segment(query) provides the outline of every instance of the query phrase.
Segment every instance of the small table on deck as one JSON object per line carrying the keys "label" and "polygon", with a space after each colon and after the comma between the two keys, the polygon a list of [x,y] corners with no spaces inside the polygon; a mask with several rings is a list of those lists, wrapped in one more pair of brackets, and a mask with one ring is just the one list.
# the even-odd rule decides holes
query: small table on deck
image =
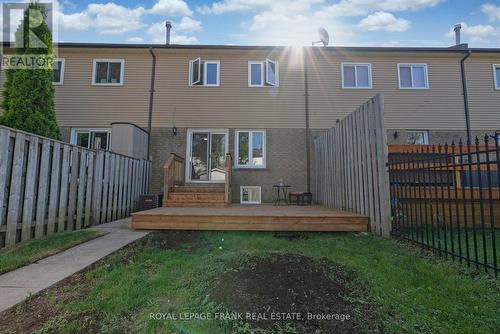
{"label": "small table on deck", "polygon": [[275,200],[274,205],[280,205],[280,204],[282,200],[286,203],[284,204],[288,204],[288,188],[292,187],[289,185],[282,185],[276,184],[272,186],[274,187],[272,188],[276,188],[277,192],[277,196]]}

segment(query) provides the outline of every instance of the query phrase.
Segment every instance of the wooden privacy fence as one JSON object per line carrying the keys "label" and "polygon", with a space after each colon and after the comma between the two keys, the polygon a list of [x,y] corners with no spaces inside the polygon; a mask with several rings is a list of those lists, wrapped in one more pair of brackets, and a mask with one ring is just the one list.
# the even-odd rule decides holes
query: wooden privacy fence
{"label": "wooden privacy fence", "polygon": [[9,246],[19,242],[41,237],[52,233],[78,229],[95,224],[100,224],[125,217],[138,208],[138,195],[149,192],[151,165],[150,161],[136,159],[107,151],[91,150],[1,126],[0,127],[0,247]]}
{"label": "wooden privacy fence", "polygon": [[387,140],[383,122],[383,95],[377,94],[341,121],[337,123],[335,127],[326,131],[315,139],[314,143],[315,153],[316,195],[317,202],[326,206],[369,216],[370,220],[370,231],[385,236],[389,236],[391,227],[390,218],[390,200],[389,177],[387,167],[388,158],[387,147]]}

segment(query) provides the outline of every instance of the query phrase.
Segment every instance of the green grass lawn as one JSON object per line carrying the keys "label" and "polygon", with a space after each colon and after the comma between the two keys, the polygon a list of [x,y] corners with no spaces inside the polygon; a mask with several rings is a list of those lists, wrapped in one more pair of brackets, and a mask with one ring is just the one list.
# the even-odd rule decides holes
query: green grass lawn
{"label": "green grass lawn", "polygon": [[[0,315],[0,325],[16,319],[21,326],[25,315],[44,319],[38,328],[38,333],[53,332],[97,331],[110,333],[128,332],[209,334],[234,333],[299,333],[292,328],[282,331],[252,331],[243,324],[235,321],[203,320],[150,320],[150,313],[163,312],[211,312],[222,309],[207,293],[216,281],[230,271],[236,271],[234,264],[244,265],[249,258],[266,257],[270,254],[296,254],[311,258],[311,261],[328,261],[355,273],[356,279],[344,284],[365,289],[367,294],[354,304],[374,303],[378,308],[377,322],[384,333],[493,333],[500,328],[500,284],[493,276],[473,272],[463,266],[447,261],[438,260],[408,245],[366,234],[330,233],[302,234],[308,237],[295,239],[277,238],[272,233],[230,232],[201,232],[197,238],[188,240],[168,240],[164,243],[143,240],[112,255],[78,278],[41,296],[35,304],[18,307],[15,318]],[[44,315],[41,304],[53,313]]]}
{"label": "green grass lawn", "polygon": [[11,247],[0,249],[0,274],[10,271],[15,269],[35,262],[46,257],[57,253],[94,238],[100,235],[99,232],[92,230],[79,230],[77,231],[73,231],[53,234],[44,238],[30,241],[25,243],[21,243]]}
{"label": "green grass lawn", "polygon": [[[477,261],[481,264],[485,263],[493,266],[496,257],[497,267],[500,267],[500,230],[482,229],[477,229],[475,234],[472,228],[467,229],[461,228],[459,231],[455,229],[453,231],[433,228],[429,225],[427,230],[424,228],[417,229],[413,228],[407,228],[402,232],[402,236],[411,240],[416,240],[420,243],[437,249],[446,250],[450,253],[460,255],[464,258],[469,258],[471,261]],[[472,267],[477,265],[474,263],[470,262]],[[492,273],[492,268],[488,270]],[[493,253],[496,248],[496,254]]]}

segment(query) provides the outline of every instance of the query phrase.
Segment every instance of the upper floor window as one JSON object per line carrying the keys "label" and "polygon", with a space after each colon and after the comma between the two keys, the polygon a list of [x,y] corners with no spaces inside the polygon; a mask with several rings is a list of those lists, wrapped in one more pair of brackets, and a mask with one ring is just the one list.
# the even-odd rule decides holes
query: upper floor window
{"label": "upper floor window", "polygon": [[428,131],[424,130],[420,130],[416,131],[408,131],[407,134],[407,141],[406,139],[407,144],[420,145],[424,145],[429,144],[429,140]]}
{"label": "upper floor window", "polygon": [[109,150],[110,146],[110,129],[72,129],[71,143],[88,149],[98,149]]}
{"label": "upper floor window", "polygon": [[398,64],[399,84],[399,89],[427,89],[429,86],[428,81],[428,77],[427,64]]}
{"label": "upper floor window", "polygon": [[58,58],[54,61],[53,68],[53,84],[56,85],[62,85],[64,80],[65,59]]}
{"label": "upper floor window", "polygon": [[92,85],[123,85],[124,65],[124,59],[93,59],[93,70]]}
{"label": "upper floor window", "polygon": [[263,168],[266,166],[265,137],[265,131],[259,130],[241,130],[236,132],[235,148],[237,158],[236,162],[236,166],[242,168]]}
{"label": "upper floor window", "polygon": [[495,88],[498,90],[500,90],[500,64],[496,64],[494,65],[493,66],[494,74]]}
{"label": "upper floor window", "polygon": [[277,62],[267,59],[264,61],[248,61],[248,85],[251,87],[274,86],[279,86],[279,66]]}
{"label": "upper floor window", "polygon": [[211,60],[201,60],[201,58],[198,58],[189,62],[189,85],[192,86],[196,85],[207,86],[220,86],[220,62]]}
{"label": "upper floor window", "polygon": [[344,63],[342,65],[342,88],[358,88],[371,89],[372,87],[371,68],[371,64]]}

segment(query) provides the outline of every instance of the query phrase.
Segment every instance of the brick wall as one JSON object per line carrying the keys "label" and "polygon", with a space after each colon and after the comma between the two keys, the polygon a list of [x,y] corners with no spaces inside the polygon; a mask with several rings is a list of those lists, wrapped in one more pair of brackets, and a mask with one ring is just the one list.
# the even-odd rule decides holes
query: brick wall
{"label": "brick wall", "polygon": [[[296,191],[306,191],[306,155],[304,143],[305,139],[305,129],[266,129],[266,138],[267,160],[265,169],[234,169],[232,181],[233,202],[240,202],[240,185],[246,185],[251,186],[256,185],[262,187],[262,202],[271,202],[274,198],[275,194],[272,186],[281,178]],[[161,191],[163,184],[163,165],[170,152],[178,154],[182,157],[186,157],[187,129],[179,127],[177,137],[173,135],[171,128],[153,128],[151,136],[151,153],[153,157],[152,191]],[[233,128],[229,130],[229,151],[235,159],[234,145],[235,133]]]}

